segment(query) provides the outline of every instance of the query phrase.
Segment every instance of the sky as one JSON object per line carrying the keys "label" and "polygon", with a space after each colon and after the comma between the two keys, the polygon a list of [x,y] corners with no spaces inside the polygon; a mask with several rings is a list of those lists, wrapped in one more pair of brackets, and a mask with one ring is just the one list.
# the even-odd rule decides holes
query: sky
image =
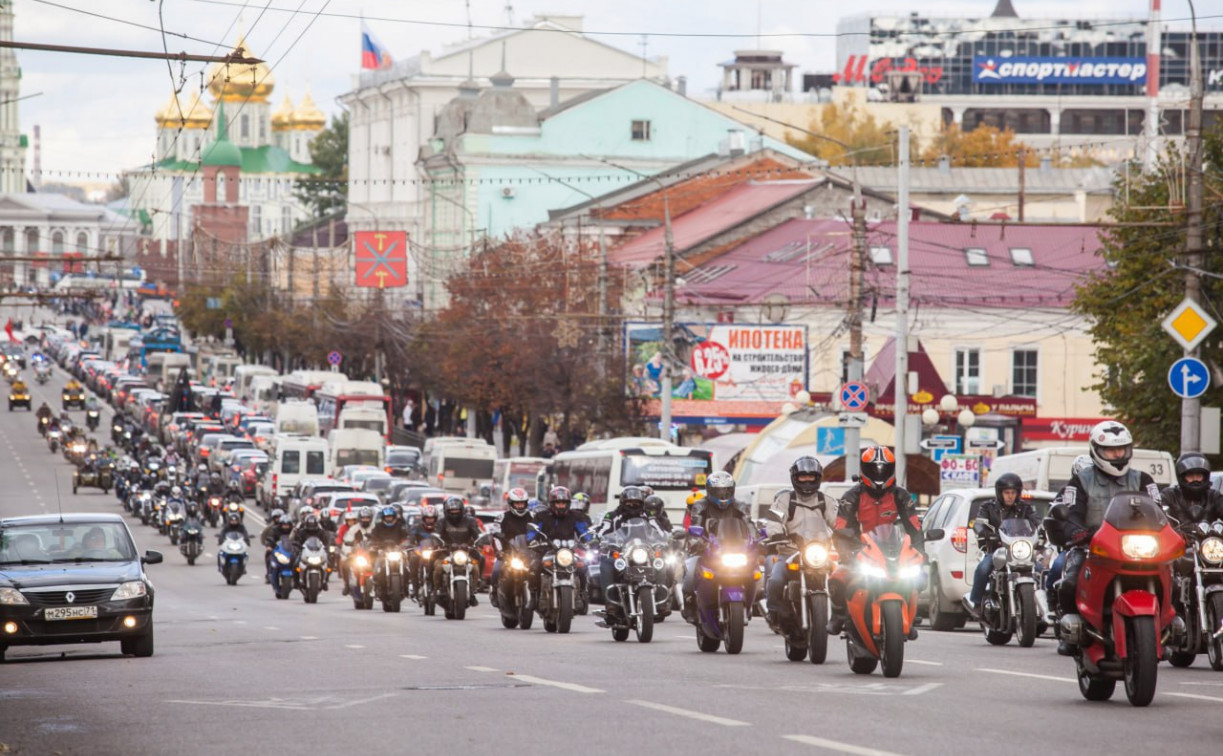
{"label": "sky", "polygon": [[[166,32],[164,43],[172,53],[223,54],[233,47],[240,29],[246,33],[251,52],[274,66],[273,104],[278,106],[286,90],[296,103],[308,87],[319,106],[330,115],[341,111],[335,98],[350,90],[360,62],[360,15],[397,60],[467,39],[468,5],[473,25],[523,25],[539,12],[584,16],[585,32],[618,32],[622,35],[590,36],[640,55],[642,34],[648,34],[647,55],[668,55],[671,76],[687,75],[691,97],[707,96],[720,74],[717,63],[730,58],[734,49],[756,48],[756,39],[728,35],[833,34],[842,15],[903,15],[913,10],[913,0],[867,0],[861,4],[822,0],[574,0],[511,0],[456,0],[80,0],[15,0],[15,41],[157,51],[164,45],[158,15],[160,7]],[[16,51],[23,75],[19,108],[22,132],[32,136],[34,124],[41,125],[43,181],[70,183],[115,180],[120,172],[150,162],[157,136],[154,115],[183,75],[197,89],[206,64],[168,65],[162,61],[28,51]],[[1021,18],[1062,18],[1072,6],[1075,18],[1146,17],[1147,0],[1012,0]],[[763,39],[761,47],[780,50],[801,72],[833,70],[836,40],[830,37],[776,36]],[[929,0],[920,6],[926,16],[980,17],[989,15],[996,0]],[[1164,19],[1188,16],[1185,0],[1164,0]],[[1220,0],[1197,3],[1202,9]],[[476,37],[494,32],[475,29]]]}

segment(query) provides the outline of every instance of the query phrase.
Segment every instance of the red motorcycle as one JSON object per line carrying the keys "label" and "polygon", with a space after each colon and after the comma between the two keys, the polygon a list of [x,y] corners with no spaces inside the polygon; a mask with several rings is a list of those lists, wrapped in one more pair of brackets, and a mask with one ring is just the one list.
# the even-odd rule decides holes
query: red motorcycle
{"label": "red motorcycle", "polygon": [[[1066,613],[1059,624],[1062,634],[1079,649],[1075,656],[1080,693],[1092,702],[1110,699],[1119,680],[1124,680],[1127,698],[1133,706],[1148,706],[1154,697],[1165,632],[1172,632],[1175,612],[1171,602],[1172,563],[1184,554],[1184,541],[1171,526],[1162,509],[1146,494],[1133,492],[1116,495],[1108,504],[1102,525],[1092,538],[1077,584],[1076,614]],[[1050,513],[1055,520],[1067,521],[1069,509],[1059,504]]]}

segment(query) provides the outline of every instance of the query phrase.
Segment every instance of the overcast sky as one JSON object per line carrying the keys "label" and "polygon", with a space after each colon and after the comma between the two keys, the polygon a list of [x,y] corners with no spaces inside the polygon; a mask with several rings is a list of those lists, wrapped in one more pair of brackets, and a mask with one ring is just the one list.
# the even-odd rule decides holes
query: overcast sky
{"label": "overcast sky", "polygon": [[[221,55],[233,45],[241,25],[254,53],[274,65],[276,106],[286,91],[297,101],[308,85],[324,112],[339,112],[334,98],[350,89],[352,74],[359,72],[359,20],[325,14],[364,14],[371,28],[398,60],[466,38],[466,4],[461,0],[164,0],[164,27],[172,34],[187,34],[204,42],[167,36],[169,50]],[[23,95],[42,94],[19,103],[22,132],[32,136],[33,124],[41,125],[44,181],[101,181],[79,173],[116,173],[149,161],[155,141],[154,113],[168,100],[172,73],[159,61],[19,51]],[[753,33],[757,28],[758,3],[752,0],[512,0],[512,19],[520,25],[541,12],[584,15],[586,32],[671,33],[707,35]],[[161,50],[157,0],[15,0],[15,40],[127,49]],[[910,0],[867,0],[859,3],[828,0],[758,0],[763,33],[834,33],[839,17],[850,14],[904,15],[916,5]],[[755,39],[650,36],[647,53],[669,55],[671,76],[688,75],[690,94],[700,96],[712,89],[720,70],[715,66],[736,48],[755,47]],[[1032,18],[1095,17],[1144,17],[1149,0],[1012,0],[1021,17]],[[830,71],[834,66],[835,39],[775,37],[764,40],[763,47],[782,50],[800,71]],[[996,0],[930,0],[919,5],[925,15],[981,17],[989,14]],[[503,25],[507,20],[506,0],[469,0],[474,24]],[[596,36],[601,40],[639,54],[640,36]],[[1164,18],[1187,16],[1185,0],[1164,0]],[[198,88],[202,63],[185,68],[192,86]],[[85,15],[82,10],[118,18],[131,24]],[[1198,3],[1200,13],[1206,14],[1218,0]],[[424,25],[419,21],[448,22],[458,26]]]}

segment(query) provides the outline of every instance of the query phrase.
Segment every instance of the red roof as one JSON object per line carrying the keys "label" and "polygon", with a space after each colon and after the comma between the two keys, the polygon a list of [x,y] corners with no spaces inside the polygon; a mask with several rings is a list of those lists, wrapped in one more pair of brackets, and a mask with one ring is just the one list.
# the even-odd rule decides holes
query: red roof
{"label": "red roof", "polygon": [[[1074,298],[1074,286],[1091,273],[1105,269],[1097,227],[1065,224],[1036,226],[991,226],[922,221],[910,223],[911,304],[1065,308]],[[681,302],[692,304],[759,304],[769,295],[782,294],[791,302],[843,307],[848,297],[850,227],[847,220],[788,220],[682,275],[687,284],[677,292]],[[895,291],[896,223],[888,222],[869,224],[865,290],[876,292],[880,302],[892,301]]]}
{"label": "red roof", "polygon": [[[810,190],[820,184],[823,180],[802,180],[746,183],[724,192],[719,192],[717,197],[690,211],[678,216],[672,215],[673,242],[676,252],[683,252],[725,232],[773,207]],[[643,267],[661,258],[665,251],[665,228],[660,225],[612,251],[610,259],[613,263],[635,267]]]}

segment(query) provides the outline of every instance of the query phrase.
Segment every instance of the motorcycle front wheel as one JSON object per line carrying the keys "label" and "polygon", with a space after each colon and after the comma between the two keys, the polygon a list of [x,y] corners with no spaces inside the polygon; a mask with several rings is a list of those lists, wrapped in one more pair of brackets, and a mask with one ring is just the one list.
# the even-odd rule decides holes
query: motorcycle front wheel
{"label": "motorcycle front wheel", "polygon": [[466,583],[458,583],[453,586],[453,593],[451,601],[451,605],[447,613],[447,618],[451,618],[457,620],[461,620],[465,619],[468,602],[468,597],[467,593],[468,587]]}
{"label": "motorcycle front wheel", "polygon": [[654,628],[654,593],[652,588],[648,586],[641,586],[638,590],[638,600],[639,614],[635,628],[636,636],[639,643],[649,643],[652,639]]}
{"label": "motorcycle front wheel", "polygon": [[907,636],[903,628],[903,613],[904,607],[899,601],[888,601],[881,606],[883,637],[881,662],[883,675],[888,678],[898,677],[902,672],[904,653],[904,644]]}
{"label": "motorcycle front wheel", "polygon": [[727,609],[727,618],[725,644],[726,652],[731,655],[740,654],[743,645],[745,622],[745,608],[742,602],[729,602]]}
{"label": "motorcycle front wheel", "polygon": [[1124,679],[1127,698],[1133,706],[1144,707],[1150,704],[1153,699],[1156,688],[1159,650],[1152,617],[1134,617],[1126,623],[1127,643],[1127,657],[1124,664]]}
{"label": "motorcycle front wheel", "polygon": [[303,598],[306,603],[310,604],[317,603],[320,586],[319,574],[311,570],[307,575],[305,590],[303,592]]}
{"label": "motorcycle front wheel", "polygon": [[518,596],[518,625],[520,629],[527,630],[531,629],[533,622],[534,614],[530,607],[530,589],[524,584]]}
{"label": "motorcycle front wheel", "polygon": [[1017,622],[1019,646],[1025,648],[1032,647],[1037,636],[1037,624],[1038,618],[1034,584],[1023,584],[1018,586],[1017,593],[1017,607],[1018,615]]}
{"label": "motorcycle front wheel", "polygon": [[403,593],[400,575],[390,575],[388,590],[389,597],[388,601],[389,607],[385,610],[393,613],[397,613],[401,611],[401,606]]}
{"label": "motorcycle front wheel", "polygon": [[557,627],[557,632],[561,634],[566,634],[570,632],[573,614],[573,588],[570,586],[561,586],[559,589]]}
{"label": "motorcycle front wheel", "polygon": [[828,618],[828,599],[826,595],[817,593],[808,597],[807,605],[809,625],[808,634],[808,651],[809,661],[813,664],[823,664],[826,659],[828,638],[827,628]]}

